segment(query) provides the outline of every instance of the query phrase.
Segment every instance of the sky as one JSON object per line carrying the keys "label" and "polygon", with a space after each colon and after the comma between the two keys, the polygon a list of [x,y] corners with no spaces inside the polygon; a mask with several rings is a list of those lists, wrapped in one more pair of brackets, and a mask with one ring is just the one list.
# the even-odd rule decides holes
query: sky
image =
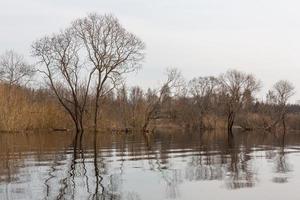
{"label": "sky", "polygon": [[118,17],[125,28],[140,37],[146,43],[146,58],[140,71],[129,76],[127,80],[129,85],[141,85],[145,87],[152,87],[158,84],[160,80],[164,79],[164,72],[167,67],[175,67],[180,69],[187,80],[199,76],[218,75],[225,72],[229,69],[235,69],[254,74],[264,85],[259,95],[261,99],[270,87],[278,80],[285,79],[293,83],[297,91],[291,102],[300,98],[300,1],[296,0],[168,0],[52,0],[0,0],[0,54],[8,49],[12,49],[24,55],[30,61],[30,47],[33,41],[45,35],[57,32],[66,27],[75,19],[86,16],[89,12],[96,12],[100,14],[110,13]]}

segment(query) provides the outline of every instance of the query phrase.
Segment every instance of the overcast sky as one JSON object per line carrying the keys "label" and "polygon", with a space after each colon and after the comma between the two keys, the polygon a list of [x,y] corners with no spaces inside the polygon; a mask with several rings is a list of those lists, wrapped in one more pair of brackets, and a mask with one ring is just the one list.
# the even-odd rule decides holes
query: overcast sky
{"label": "overcast sky", "polygon": [[0,53],[8,49],[13,49],[29,57],[31,43],[40,36],[56,32],[69,25],[71,21],[90,12],[105,13],[111,13],[118,17],[125,28],[139,36],[146,44],[146,59],[142,70],[137,74],[130,76],[129,85],[141,84],[145,86],[152,86],[162,79],[166,67],[178,67],[187,79],[197,76],[216,75],[233,68],[255,74],[263,83],[263,93],[276,81],[282,79],[287,79],[295,84],[297,92],[293,100],[300,99],[300,1],[293,0],[166,0],[0,0]]}

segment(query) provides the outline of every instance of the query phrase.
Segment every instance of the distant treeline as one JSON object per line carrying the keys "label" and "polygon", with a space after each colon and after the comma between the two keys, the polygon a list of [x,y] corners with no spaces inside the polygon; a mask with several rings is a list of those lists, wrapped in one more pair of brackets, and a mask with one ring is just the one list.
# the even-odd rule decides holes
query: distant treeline
{"label": "distant treeline", "polygon": [[79,132],[90,128],[95,131],[104,130],[109,130],[117,132],[141,131],[145,133],[153,130],[158,127],[190,129],[227,129],[230,134],[234,127],[246,130],[261,129],[269,131],[292,129],[300,129],[300,106],[287,104],[294,91],[294,86],[286,80],[280,80],[269,90],[264,101],[257,100],[255,95],[261,87],[261,82],[252,75],[235,70],[230,70],[218,76],[196,77],[191,80],[185,80],[177,69],[168,69],[166,79],[157,87],[144,90],[139,86],[131,87],[126,86],[126,75],[140,68],[144,58],[145,44],[136,36],[125,29],[113,15],[105,15],[91,14],[86,17],[73,21],[70,26],[58,33],[43,37],[35,41],[32,46],[32,55],[37,61],[33,64],[28,64],[22,56],[11,50],[2,54],[0,58],[0,130],[5,131],[17,131],[47,129],[61,130],[74,129]]}
{"label": "distant treeline", "polygon": [[[217,87],[213,90],[206,88],[207,84],[200,84],[199,80],[209,80],[212,78],[199,77],[197,80],[197,86],[194,85],[195,78],[187,84],[179,85],[178,88],[171,88],[164,84],[156,89],[143,90],[140,86],[130,87],[123,85],[111,91],[101,98],[100,111],[100,117],[97,122],[100,130],[120,131],[131,130],[137,130],[150,131],[157,127],[171,127],[186,129],[214,129],[218,128],[227,129],[229,112],[231,105],[235,114],[234,124],[245,130],[257,129],[274,130],[282,125],[282,120],[286,119],[287,127],[291,129],[300,129],[300,106],[296,105],[271,103],[270,100],[263,102],[257,101],[252,94],[242,102],[230,102],[228,95],[224,95]],[[69,115],[57,99],[51,88],[35,88],[17,85],[9,85],[3,82],[0,87],[0,129],[3,131],[20,131],[29,130],[52,129],[61,130],[74,128]],[[86,129],[93,129],[94,97],[89,95],[85,109],[84,125]],[[201,94],[193,92],[195,88],[206,92]]]}

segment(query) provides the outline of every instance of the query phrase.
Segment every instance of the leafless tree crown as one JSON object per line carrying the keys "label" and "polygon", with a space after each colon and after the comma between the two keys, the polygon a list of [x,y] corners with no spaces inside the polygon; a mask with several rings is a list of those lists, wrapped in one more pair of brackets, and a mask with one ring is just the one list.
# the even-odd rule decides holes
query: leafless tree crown
{"label": "leafless tree crown", "polygon": [[22,56],[12,50],[9,50],[0,56],[0,80],[10,85],[15,85],[24,84],[28,83],[34,74],[34,70],[33,66],[28,64]]}

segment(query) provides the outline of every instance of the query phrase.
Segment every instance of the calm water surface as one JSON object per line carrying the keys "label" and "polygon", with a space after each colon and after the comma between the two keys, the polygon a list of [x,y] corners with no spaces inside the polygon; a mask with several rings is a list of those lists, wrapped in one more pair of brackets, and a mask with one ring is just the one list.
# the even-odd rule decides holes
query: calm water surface
{"label": "calm water surface", "polygon": [[144,137],[140,135],[122,135],[100,134],[95,139],[93,134],[86,133],[81,139],[74,140],[74,135],[69,133],[0,134],[0,199],[14,200],[19,199],[29,200],[38,199],[105,199],[142,200],[180,199],[184,200],[203,199],[210,200],[231,199],[261,199],[266,200],[299,199],[300,171],[300,133],[288,133],[285,138],[280,134],[275,135],[266,133],[235,133],[235,138],[230,140],[222,133],[211,132],[207,133],[157,133],[149,137]]}

